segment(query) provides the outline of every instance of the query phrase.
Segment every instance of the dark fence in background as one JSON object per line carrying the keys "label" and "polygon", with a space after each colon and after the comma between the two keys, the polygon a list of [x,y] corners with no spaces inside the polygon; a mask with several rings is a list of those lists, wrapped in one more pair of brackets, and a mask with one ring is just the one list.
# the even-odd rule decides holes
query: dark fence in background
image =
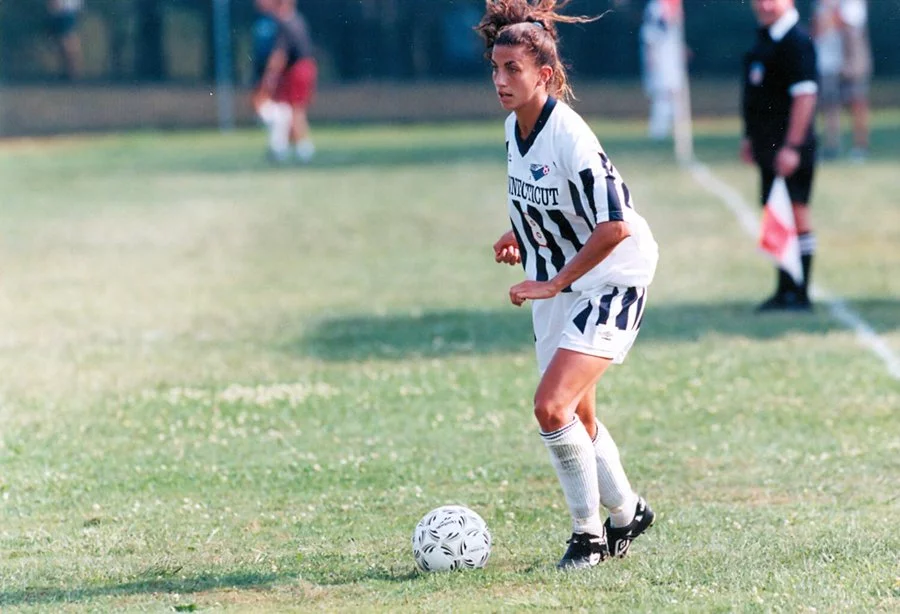
{"label": "dark fence in background", "polygon": [[[484,0],[298,0],[298,5],[311,24],[325,81],[470,79],[487,75],[480,42],[470,28],[480,18]],[[212,31],[212,0],[86,0],[79,27],[83,43],[84,81],[106,83],[162,82],[183,84],[212,81],[214,71],[214,49]],[[562,27],[564,52],[575,76],[589,79],[635,77],[639,69],[637,34],[644,0],[574,0],[569,7],[571,13],[598,14],[610,8],[615,9],[597,23]],[[744,49],[752,42],[754,23],[749,0],[685,0],[687,39],[692,52],[691,71],[696,76],[735,76]],[[53,80],[60,72],[43,0],[0,0],[0,80],[9,85]],[[878,76],[900,76],[900,0],[870,0],[870,22]],[[237,83],[246,85],[252,80],[251,27],[255,17],[252,0],[231,0],[233,66]],[[810,0],[797,0],[803,19],[809,16]]]}

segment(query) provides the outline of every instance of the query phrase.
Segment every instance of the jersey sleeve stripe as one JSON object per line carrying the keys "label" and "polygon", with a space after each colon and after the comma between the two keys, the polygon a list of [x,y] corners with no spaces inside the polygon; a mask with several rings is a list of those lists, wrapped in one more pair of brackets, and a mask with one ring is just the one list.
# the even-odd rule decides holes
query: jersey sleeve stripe
{"label": "jersey sleeve stripe", "polygon": [[611,176],[606,176],[607,194],[608,220],[611,221],[624,221],[624,215],[621,202],[617,188],[615,178]]}
{"label": "jersey sleeve stripe", "polygon": [[634,209],[633,202],[631,196],[630,191],[624,181],[622,183],[622,190],[624,197],[625,202],[625,206],[631,209]]}
{"label": "jersey sleeve stripe", "polygon": [[586,197],[591,214],[590,219],[595,225],[598,219],[597,214],[597,210],[594,193],[594,187],[595,183],[593,171],[590,169],[585,169],[579,172],[579,174],[582,184],[583,191]]}
{"label": "jersey sleeve stripe", "polygon": [[793,96],[816,94],[818,91],[818,87],[816,82],[811,80],[806,80],[793,84],[789,89],[789,93]]}
{"label": "jersey sleeve stripe", "polygon": [[596,224],[596,220],[587,214],[585,210],[577,187],[573,182],[569,181],[568,183],[573,206],[576,212],[587,224],[590,231],[593,231]]}

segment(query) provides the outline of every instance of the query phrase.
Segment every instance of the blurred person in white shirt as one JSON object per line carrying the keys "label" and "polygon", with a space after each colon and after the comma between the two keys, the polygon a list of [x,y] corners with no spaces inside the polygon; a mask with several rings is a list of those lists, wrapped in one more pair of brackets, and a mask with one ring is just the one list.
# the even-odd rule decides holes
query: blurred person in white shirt
{"label": "blurred person in white shirt", "polygon": [[649,0],[643,12],[643,20],[640,33],[644,90],[650,102],[648,133],[651,138],[661,140],[670,136],[673,128],[677,93],[684,87],[683,52],[679,38],[680,34],[675,22],[676,16],[669,14],[661,0]]}
{"label": "blurred person in white shirt", "polygon": [[843,62],[843,38],[840,14],[840,0],[818,0],[814,6],[811,31],[816,49],[817,63],[819,74],[819,106],[824,118],[824,146],[821,154],[824,159],[834,159],[840,154],[841,76]]}
{"label": "blurred person in white shirt", "polygon": [[842,28],[843,58],[841,73],[841,91],[843,102],[850,107],[853,125],[853,147],[850,152],[851,160],[862,161],[867,157],[869,146],[869,90],[873,67],[872,53],[868,30],[868,0],[840,0],[839,15]]}

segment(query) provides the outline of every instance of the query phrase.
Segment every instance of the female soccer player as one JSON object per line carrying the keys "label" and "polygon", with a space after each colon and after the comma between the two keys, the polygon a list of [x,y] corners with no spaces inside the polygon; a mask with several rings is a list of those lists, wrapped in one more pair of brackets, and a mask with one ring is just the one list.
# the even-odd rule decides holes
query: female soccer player
{"label": "female soccer player", "polygon": [[[518,306],[531,299],[538,365],[542,376],[534,397],[534,412],[564,493],[573,522],[573,532],[559,569],[590,568],[611,554],[624,557],[632,541],[652,524],[655,514],[632,489],[622,467],[615,442],[595,416],[595,385],[610,364],[621,363],[634,341],[641,324],[648,285],[653,277],[658,257],[657,245],[645,220],[635,211],[630,192],[586,122],[564,102],[572,94],[557,48],[556,22],[586,22],[590,18],[559,15],[558,11],[568,0],[486,0],[486,12],[477,29],[485,41],[493,71],[493,82],[502,107],[511,112],[505,123],[508,166],[508,207],[512,228],[494,244],[495,261],[511,264],[523,263],[527,279],[509,289],[510,301]],[[610,511],[605,526],[598,511],[601,504]]]}

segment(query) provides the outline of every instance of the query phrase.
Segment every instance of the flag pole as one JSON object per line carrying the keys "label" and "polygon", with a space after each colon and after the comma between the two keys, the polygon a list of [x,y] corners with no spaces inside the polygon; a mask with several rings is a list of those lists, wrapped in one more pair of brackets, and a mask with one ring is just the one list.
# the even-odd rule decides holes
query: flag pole
{"label": "flag pole", "polygon": [[669,17],[677,32],[678,50],[678,70],[680,71],[679,86],[674,97],[674,126],[673,131],[675,156],[678,162],[684,165],[692,164],[694,158],[691,100],[689,75],[687,68],[687,48],[685,40],[685,14],[682,0],[664,0]]}
{"label": "flag pole", "polygon": [[218,123],[220,131],[228,131],[233,129],[235,125],[233,72],[232,59],[230,13],[231,0],[213,0],[213,19],[216,92]]}

